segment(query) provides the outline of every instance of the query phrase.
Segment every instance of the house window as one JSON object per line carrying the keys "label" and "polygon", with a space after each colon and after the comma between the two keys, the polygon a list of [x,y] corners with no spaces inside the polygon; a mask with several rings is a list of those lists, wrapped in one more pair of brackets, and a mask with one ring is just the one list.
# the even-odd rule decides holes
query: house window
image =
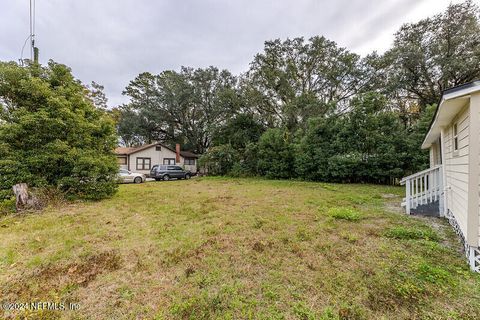
{"label": "house window", "polygon": [[127,163],[127,158],[125,157],[118,157],[117,160],[118,164],[121,165],[126,165]]}
{"label": "house window", "polygon": [[150,170],[151,166],[151,158],[136,158],[136,169],[139,170]]}
{"label": "house window", "polygon": [[161,151],[161,146],[156,146],[155,149],[157,151]]}
{"label": "house window", "polygon": [[175,158],[164,158],[163,160],[163,164],[166,165],[174,165],[175,163]]}
{"label": "house window", "polygon": [[184,164],[187,165],[195,165],[195,158],[185,158]]}
{"label": "house window", "polygon": [[458,133],[458,126],[456,122],[453,126],[453,143],[454,151],[458,151],[459,146]]}

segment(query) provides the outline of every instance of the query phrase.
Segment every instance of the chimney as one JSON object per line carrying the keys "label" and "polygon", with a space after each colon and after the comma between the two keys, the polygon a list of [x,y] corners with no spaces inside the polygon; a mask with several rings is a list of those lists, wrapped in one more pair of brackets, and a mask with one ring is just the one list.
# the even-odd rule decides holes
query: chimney
{"label": "chimney", "polygon": [[180,163],[181,162],[180,155],[180,144],[177,143],[176,146],[176,163]]}

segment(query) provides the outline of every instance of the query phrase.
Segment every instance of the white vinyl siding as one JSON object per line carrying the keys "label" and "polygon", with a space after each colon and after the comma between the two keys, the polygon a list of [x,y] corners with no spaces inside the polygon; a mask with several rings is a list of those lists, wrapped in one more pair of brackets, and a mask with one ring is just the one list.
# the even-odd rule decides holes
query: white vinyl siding
{"label": "white vinyl siding", "polygon": [[[153,167],[154,165],[175,164],[185,168],[185,169],[195,173],[197,170],[196,160],[195,163],[196,164],[184,165],[184,157],[180,155],[180,162],[178,163],[175,162],[176,156],[175,152],[163,146],[156,146],[152,145],[152,146],[146,149],[136,152],[130,154],[127,159],[127,165],[121,165],[121,168],[149,175],[150,171],[149,169],[136,169],[139,168],[148,168],[144,164],[145,161],[140,158],[150,158],[150,163],[149,168]],[[137,167],[137,163],[143,164],[139,167]],[[123,156],[119,155],[116,157],[119,158]],[[165,160],[169,159],[167,163]]]}
{"label": "white vinyl siding", "polygon": [[[480,136],[477,136],[476,139],[472,139],[472,143],[480,143]],[[480,222],[479,224],[479,228],[478,233],[479,237],[478,240],[478,247],[480,247]],[[477,165],[479,165],[480,167],[480,152],[479,152],[477,160]],[[479,187],[477,191],[477,195],[480,197],[480,184],[479,182]],[[479,200],[479,208],[478,212],[479,216],[479,220],[477,221],[480,221],[480,198]],[[477,105],[476,108],[477,111],[480,115],[480,106]],[[479,174],[479,180],[480,178],[480,172]]]}
{"label": "white vinyl siding", "polygon": [[151,160],[150,164],[150,168],[155,165],[159,165],[163,164],[163,158],[176,158],[176,153],[162,146],[160,151],[154,146],[151,147],[134,153],[130,155],[130,170],[133,171],[145,174],[149,174],[151,170],[141,170],[136,167],[137,162],[137,158],[150,158]]}
{"label": "white vinyl siding", "polygon": [[[447,207],[454,215],[465,237],[467,229],[468,195],[468,183],[469,143],[469,108],[467,107],[460,112],[451,124],[445,131],[445,159],[444,163],[447,191]],[[454,151],[455,140],[453,124],[457,124],[457,133],[458,149]]]}

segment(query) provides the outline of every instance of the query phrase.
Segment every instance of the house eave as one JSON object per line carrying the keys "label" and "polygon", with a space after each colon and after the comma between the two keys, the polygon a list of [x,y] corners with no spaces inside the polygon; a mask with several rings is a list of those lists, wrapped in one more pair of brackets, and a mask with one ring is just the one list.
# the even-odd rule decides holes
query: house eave
{"label": "house eave", "polygon": [[442,128],[449,125],[453,119],[469,101],[471,92],[472,93],[480,90],[480,81],[475,81],[461,86],[455,87],[445,91],[436,110],[428,131],[421,146],[422,149],[428,149],[440,136]]}

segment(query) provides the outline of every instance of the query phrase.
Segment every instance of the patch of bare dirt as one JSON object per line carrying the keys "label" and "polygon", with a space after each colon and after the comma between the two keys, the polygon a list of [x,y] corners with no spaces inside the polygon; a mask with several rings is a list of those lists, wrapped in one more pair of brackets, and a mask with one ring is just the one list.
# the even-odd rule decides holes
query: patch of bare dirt
{"label": "patch of bare dirt", "polygon": [[71,263],[66,265],[57,265],[51,264],[37,270],[27,275],[23,274],[14,278],[4,287],[5,293],[9,293],[18,297],[28,296],[41,294],[52,290],[57,290],[68,285],[76,285],[85,287],[97,277],[101,273],[117,270],[121,267],[121,257],[114,251],[108,251],[91,256],[80,262]]}
{"label": "patch of bare dirt", "polygon": [[386,200],[384,205],[388,212],[399,213],[405,214],[405,210],[401,205],[402,199],[396,195],[392,194],[381,194],[382,198]]}

